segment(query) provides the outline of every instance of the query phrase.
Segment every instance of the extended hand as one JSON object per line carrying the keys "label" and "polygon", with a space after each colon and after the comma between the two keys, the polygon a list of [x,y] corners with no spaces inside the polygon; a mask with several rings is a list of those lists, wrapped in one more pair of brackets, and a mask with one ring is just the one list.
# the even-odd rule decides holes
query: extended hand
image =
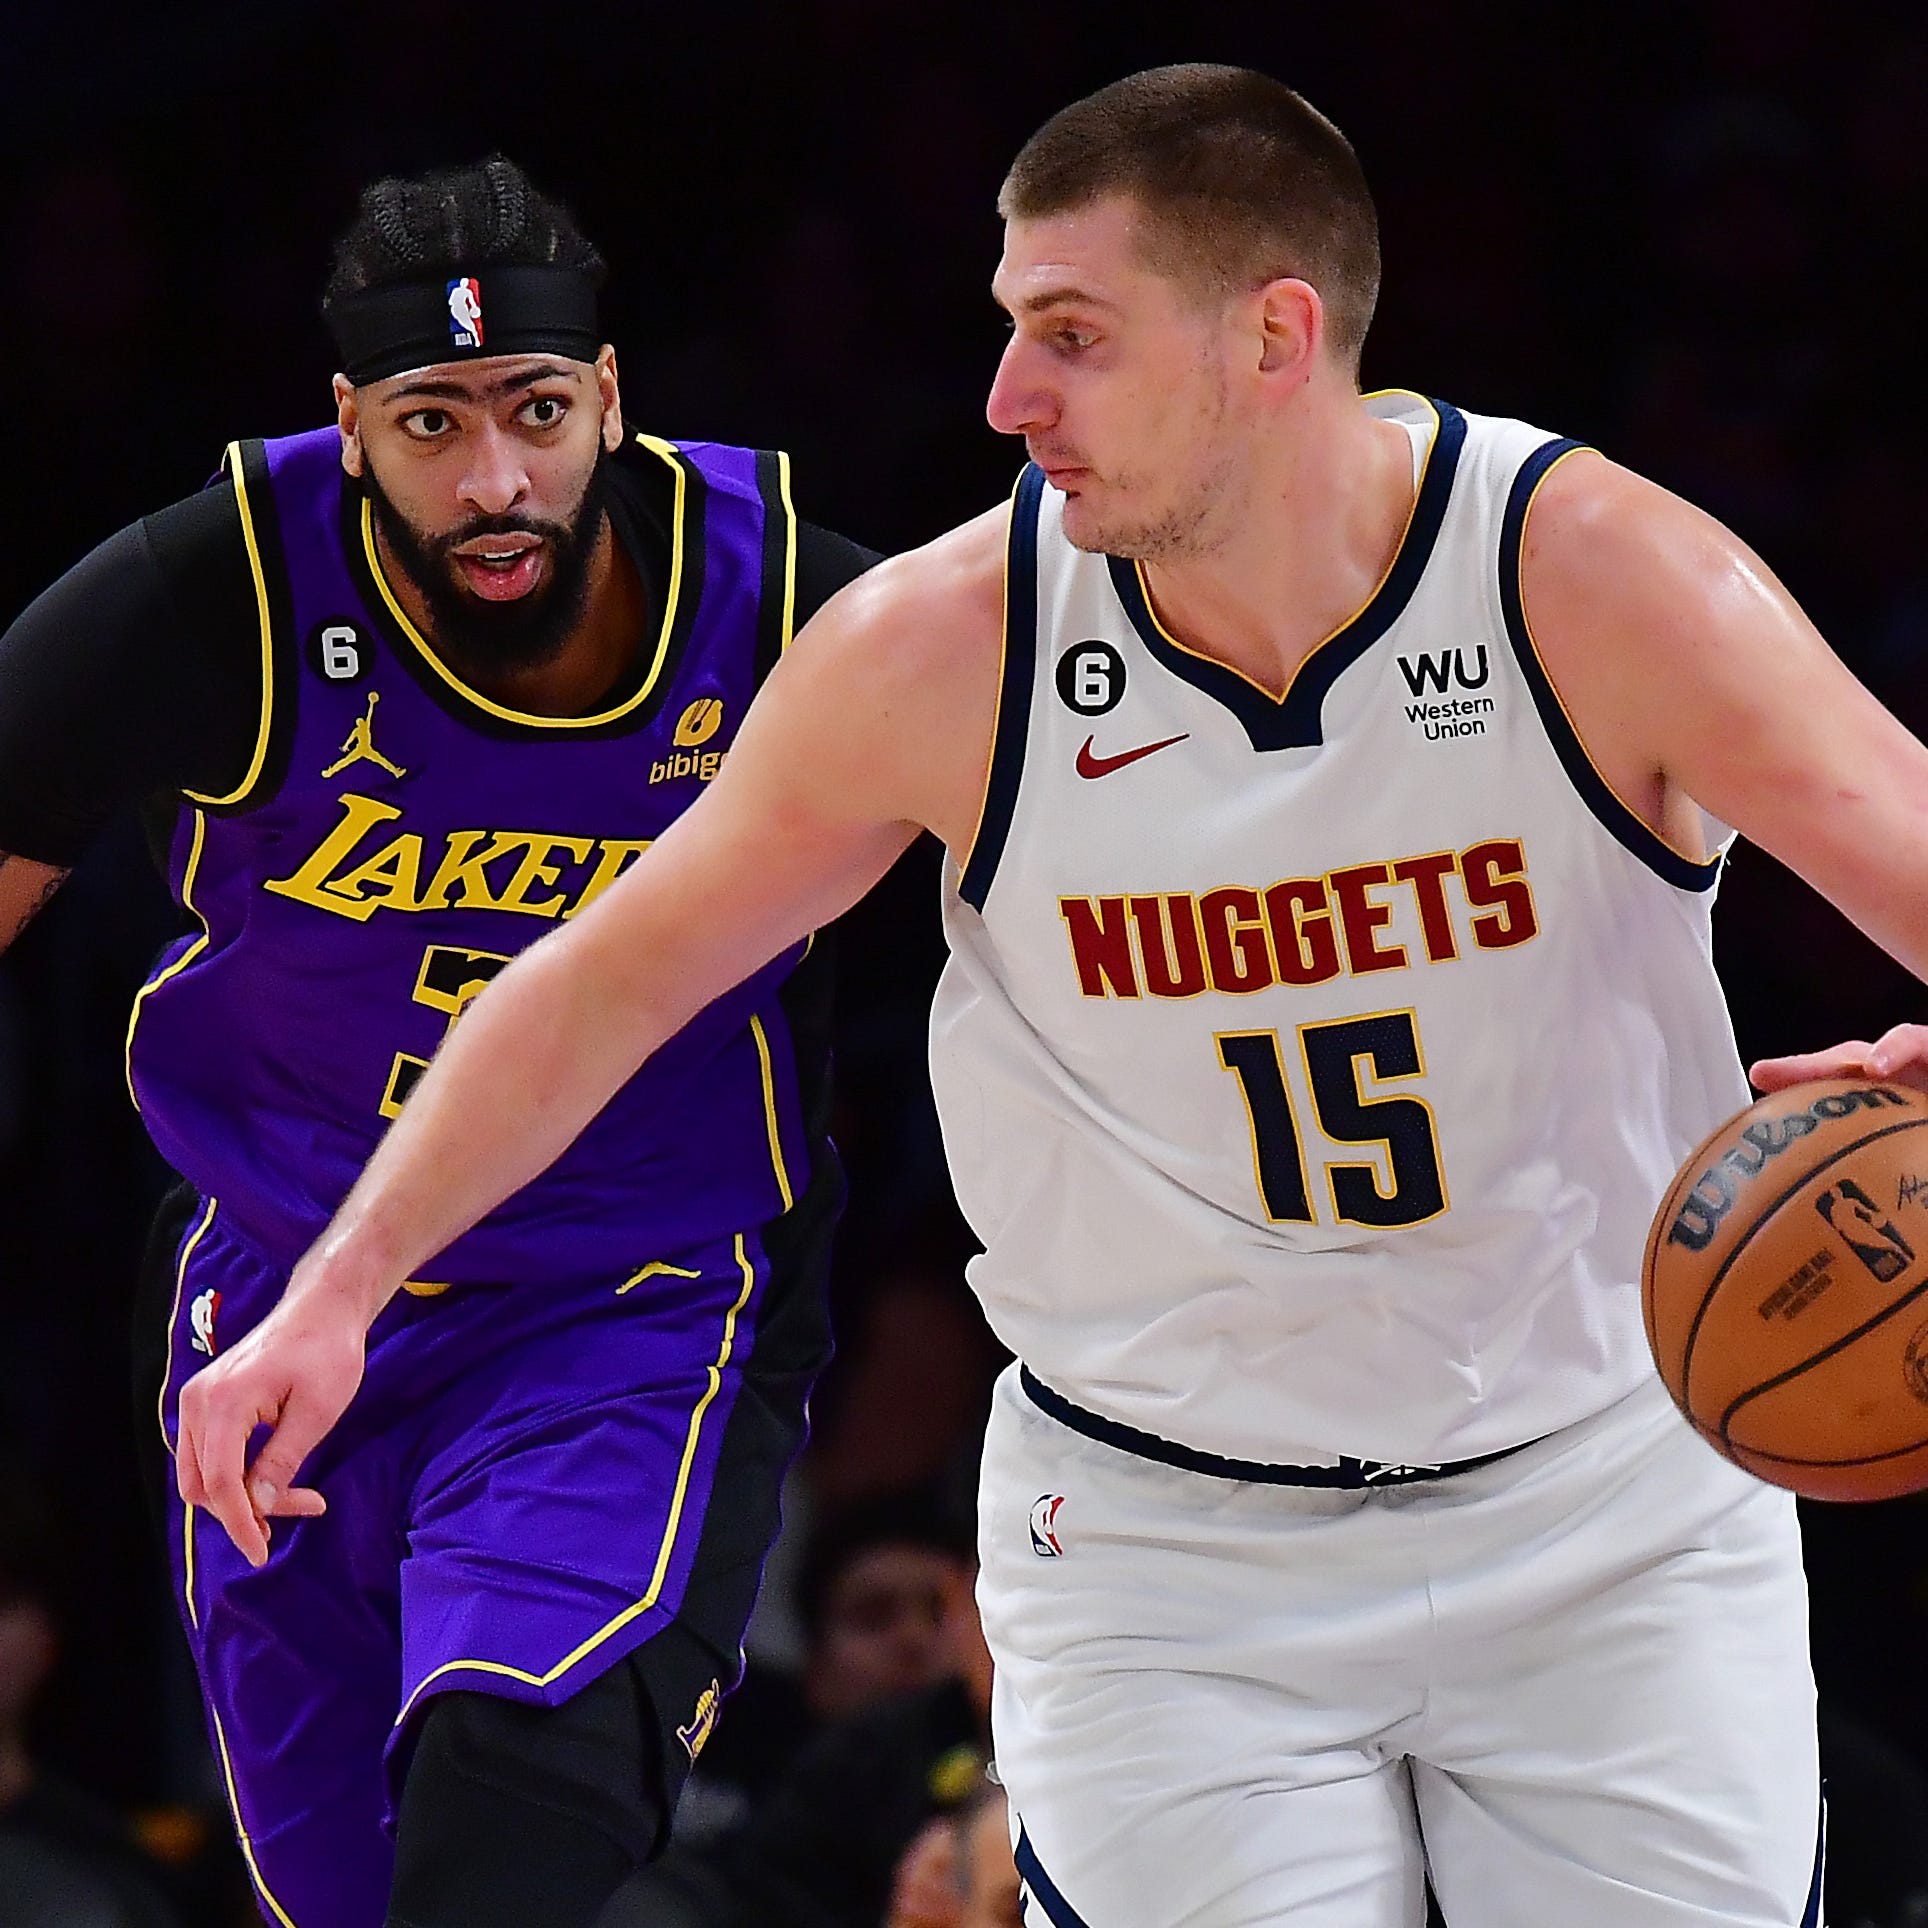
{"label": "extended hand", "polygon": [[1762,1060],[1750,1067],[1749,1078],[1760,1091],[1771,1092],[1799,1082],[1822,1078],[1863,1075],[1904,1083],[1928,1092],[1928,1024],[1903,1024],[1891,1029],[1875,1042],[1850,1041],[1823,1051]]}
{"label": "extended hand", "polygon": [[[350,1303],[317,1296],[284,1301],[265,1321],[185,1382],[181,1397],[175,1474],[182,1500],[212,1512],[250,1563],[258,1568],[267,1560],[271,1517],[317,1516],[326,1510],[320,1492],[293,1484],[303,1462],[345,1411],[362,1378],[366,1324]],[[243,1461],[251,1435],[262,1424],[274,1429],[250,1467]]]}

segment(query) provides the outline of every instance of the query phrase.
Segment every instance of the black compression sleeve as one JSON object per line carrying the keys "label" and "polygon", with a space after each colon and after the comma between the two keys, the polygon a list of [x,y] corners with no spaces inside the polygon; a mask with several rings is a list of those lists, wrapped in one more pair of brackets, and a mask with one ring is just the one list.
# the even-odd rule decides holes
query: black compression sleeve
{"label": "black compression sleeve", "polygon": [[92,835],[120,808],[159,791],[223,794],[245,771],[259,717],[259,642],[252,580],[232,492],[213,488],[120,531],[59,578],[0,637],[0,851],[63,867],[77,860]]}
{"label": "black compression sleeve", "polygon": [[798,527],[794,624],[799,629],[835,592],[883,559],[882,555],[843,536],[803,520]]}

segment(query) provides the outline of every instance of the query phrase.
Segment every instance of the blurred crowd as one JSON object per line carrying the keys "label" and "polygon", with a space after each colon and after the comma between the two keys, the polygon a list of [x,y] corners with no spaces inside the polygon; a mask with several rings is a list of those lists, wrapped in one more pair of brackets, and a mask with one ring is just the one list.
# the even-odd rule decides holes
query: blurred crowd
{"label": "blurred crowd", "polygon": [[[885,550],[917,543],[1003,494],[1019,460],[980,413],[1001,334],[986,289],[997,248],[994,188],[1018,142],[1062,102],[1131,68],[1178,57],[1246,61],[1295,84],[1352,135],[1380,201],[1388,277],[1365,374],[1586,438],[1723,517],[1781,574],[1854,669],[1917,730],[1928,730],[1928,482],[1912,349],[1927,317],[1918,260],[1928,220],[1928,29],[1918,7],[1839,0],[1630,0],[1630,4],[1190,8],[1181,27],[1125,7],[757,0],[720,10],[373,0],[189,1],[142,11],[11,0],[0,72],[0,175],[13,239],[0,258],[0,362],[14,374],[0,622],[115,527],[200,485],[229,436],[291,432],[324,419],[330,355],[315,312],[326,247],[366,179],[503,148],[575,207],[614,265],[608,312],[631,418],[653,430],[790,448],[803,513]],[[833,1283],[839,1340],[752,1638],[751,1671],[705,1746],[666,1861],[617,1900],[609,1920],[662,1928],[978,1928],[1019,1919],[1000,1794],[987,1772],[987,1666],[969,1602],[975,1433],[1000,1356],[962,1282],[971,1244],[950,1200],[924,1073],[923,1016],[940,957],[935,852],[920,847],[840,932],[839,1133],[853,1187]],[[136,1480],[126,1309],[147,1220],[165,1180],[128,1105],[120,1061],[127,1005],[171,919],[138,823],[108,835],[0,968],[0,1920],[229,1928],[252,1917]],[[1912,1661],[1928,1632],[1924,1501],[1806,1514],[1834,1811],[1831,1919],[1841,1928],[1928,1925],[1928,1690]],[[1719,951],[1744,1055],[1862,1035],[1923,1010],[1921,989],[1764,854],[1741,849],[1723,886]]]}

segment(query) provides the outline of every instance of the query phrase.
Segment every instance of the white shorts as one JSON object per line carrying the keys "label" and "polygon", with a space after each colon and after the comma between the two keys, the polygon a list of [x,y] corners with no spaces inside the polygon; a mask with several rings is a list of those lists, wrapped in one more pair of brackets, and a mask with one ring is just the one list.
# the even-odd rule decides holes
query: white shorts
{"label": "white shorts", "polygon": [[1792,1500],[1726,1464],[1683,1425],[1656,1382],[1588,1421],[1499,1461],[1437,1481],[1360,1492],[1255,1484],[1176,1469],[1085,1437],[1036,1409],[1011,1370],[998,1384],[982,1468],[980,1605],[996,1669],[993,1723],[997,1770],[1009,1793],[1032,1928],[1420,1928],[1429,1873],[1451,1928],[1811,1928],[1820,1922],[1819,1785],[1803,1573]]}

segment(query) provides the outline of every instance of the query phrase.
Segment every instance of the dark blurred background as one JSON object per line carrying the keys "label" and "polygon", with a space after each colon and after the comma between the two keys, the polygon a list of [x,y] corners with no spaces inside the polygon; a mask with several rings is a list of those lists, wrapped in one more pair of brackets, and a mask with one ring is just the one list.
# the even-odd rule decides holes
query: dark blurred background
{"label": "dark blurred background", "polygon": [[[608,313],[630,417],[650,430],[790,448],[802,512],[884,550],[917,543],[1001,496],[1020,456],[985,427],[980,405],[1002,338],[986,287],[999,245],[993,194],[1014,148],[1057,105],[1136,66],[1192,57],[1260,65],[1306,93],[1352,136],[1381,205],[1387,278],[1365,373],[1588,439],[1720,515],[1763,554],[1857,671],[1917,729],[1928,720],[1928,493],[1918,369],[1928,191],[1928,18],[1921,7],[1818,0],[1674,0],[1673,4],[1036,5],[744,0],[729,6],[185,0],[143,9],[7,0],[0,10],[0,361],[12,426],[0,467],[0,622],[110,531],[200,486],[229,436],[293,432],[326,419],[331,358],[316,312],[327,247],[367,179],[505,149],[576,209],[613,264]],[[132,822],[110,834],[0,968],[0,1451],[17,1500],[0,1554],[0,1634],[10,1597],[39,1599],[58,1638],[32,1664],[34,1758],[112,1811],[139,1816],[187,1922],[233,1919],[219,1855],[194,1852],[220,1805],[134,1477],[125,1309],[147,1216],[163,1180],[126,1099],[120,1060],[128,1003],[171,919]],[[799,1542],[911,1495],[939,1545],[968,1489],[976,1424],[998,1356],[961,1282],[969,1244],[950,1204],[923,1072],[923,1017],[939,958],[934,853],[917,850],[848,927],[839,1036],[843,1140],[854,1190],[835,1280],[841,1347],[793,1500]],[[1808,1512],[1818,1675],[1870,1781],[1869,1839],[1928,1826],[1909,1771],[1928,1763],[1928,1568],[1921,1503]],[[1743,848],[1722,891],[1721,956],[1744,1055],[1836,1040],[1925,1013],[1920,989],[1772,861]],[[759,1636],[774,1706],[754,1793],[811,1714],[814,1624],[798,1623],[789,1547]]]}

